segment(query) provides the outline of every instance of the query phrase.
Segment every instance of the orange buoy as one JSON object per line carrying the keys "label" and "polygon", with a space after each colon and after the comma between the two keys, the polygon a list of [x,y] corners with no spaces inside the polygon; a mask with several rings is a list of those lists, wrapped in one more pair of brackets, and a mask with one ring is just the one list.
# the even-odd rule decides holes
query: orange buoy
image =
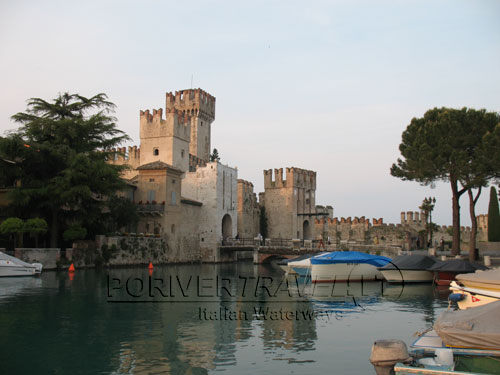
{"label": "orange buoy", "polygon": [[73,263],[72,263],[69,268],[68,271],[71,272],[75,272],[75,268]]}
{"label": "orange buoy", "polygon": [[149,270],[153,270],[154,266],[153,266],[152,262],[150,262],[148,268]]}

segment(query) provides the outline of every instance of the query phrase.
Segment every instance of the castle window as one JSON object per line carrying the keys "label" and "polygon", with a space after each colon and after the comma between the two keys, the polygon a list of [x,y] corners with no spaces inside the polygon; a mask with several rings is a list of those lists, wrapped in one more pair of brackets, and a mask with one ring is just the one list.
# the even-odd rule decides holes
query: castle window
{"label": "castle window", "polygon": [[151,178],[150,180],[149,178],[149,182],[155,182],[155,179]]}
{"label": "castle window", "polygon": [[172,191],[171,196],[171,205],[176,205],[176,198],[175,191]]}
{"label": "castle window", "polygon": [[181,150],[181,157],[184,158],[184,150]]}
{"label": "castle window", "polygon": [[151,202],[155,200],[155,191],[153,190],[149,190],[147,196],[148,194],[148,201]]}
{"label": "castle window", "polygon": [[155,148],[153,151],[153,153],[155,156],[159,155],[159,152],[158,148]]}
{"label": "castle window", "polygon": [[173,223],[171,226],[171,233],[174,234],[175,232],[175,226]]}
{"label": "castle window", "polygon": [[176,182],[176,180],[172,180],[172,184],[175,184]]}

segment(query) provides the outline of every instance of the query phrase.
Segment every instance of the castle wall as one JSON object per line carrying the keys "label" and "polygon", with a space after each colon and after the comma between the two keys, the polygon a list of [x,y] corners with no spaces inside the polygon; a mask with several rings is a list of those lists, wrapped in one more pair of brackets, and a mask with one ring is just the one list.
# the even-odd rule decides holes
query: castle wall
{"label": "castle wall", "polygon": [[260,209],[258,204],[256,195],[253,189],[253,184],[245,180],[237,179],[238,203],[238,221],[237,228],[240,238],[254,238],[258,235],[259,231]]}
{"label": "castle wall", "polygon": [[[404,212],[401,216],[401,224],[385,224],[382,218],[377,219],[373,218],[370,224],[370,220],[364,217],[330,218],[315,219],[315,229],[318,234],[322,231],[324,240],[330,237],[332,243],[342,244],[348,242],[356,242],[360,244],[387,246],[397,246],[406,249],[416,249],[419,244],[421,249],[426,247],[425,228],[425,216],[418,212]],[[438,226],[436,231],[433,232],[433,243],[430,245],[437,248],[442,238],[444,242],[452,242],[451,226]],[[467,251],[471,227],[461,227],[461,245],[462,251]],[[478,237],[483,236],[484,232],[482,228],[479,228]]]}
{"label": "castle wall", "polygon": [[217,250],[221,242],[223,234],[223,220],[225,216],[227,221],[226,232],[226,236],[233,238],[237,235],[237,222],[238,218],[237,213],[237,170],[217,162],[210,162],[204,167],[200,167],[194,172],[189,172],[185,173],[182,183],[182,196],[202,203],[197,219],[199,223],[198,231],[200,236],[200,249],[203,261],[220,261],[220,256]]}

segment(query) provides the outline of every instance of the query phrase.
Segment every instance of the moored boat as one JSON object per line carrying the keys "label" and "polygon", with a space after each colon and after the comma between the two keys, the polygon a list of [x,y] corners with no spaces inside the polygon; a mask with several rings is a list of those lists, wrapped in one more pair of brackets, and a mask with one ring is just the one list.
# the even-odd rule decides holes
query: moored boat
{"label": "moored boat", "polygon": [[402,340],[379,340],[374,343],[370,360],[376,369],[377,374],[397,374],[401,375],[414,374],[430,374],[434,375],[443,374],[500,374],[500,319],[500,301],[465,311],[455,311],[449,310],[442,313],[435,322],[433,329],[420,336],[410,347],[409,352]]}
{"label": "moored boat", "polygon": [[330,252],[310,258],[311,266],[311,278],[313,283],[328,282],[366,281],[375,280],[383,280],[383,276],[376,268],[383,266],[391,261],[391,258],[354,251],[338,252]]}
{"label": "moored boat", "polygon": [[458,306],[461,310],[484,305],[500,300],[500,270],[490,270],[486,271],[479,271],[475,273],[457,275],[457,281],[451,282],[450,287],[452,293],[449,297],[450,300],[456,302]]}
{"label": "moored boat", "polygon": [[41,273],[43,265],[39,263],[34,263],[30,264],[23,261],[19,259],[1,252],[0,253],[0,277],[25,276],[32,276]]}
{"label": "moored boat", "polygon": [[459,259],[451,259],[453,260],[442,261],[436,262],[433,266],[429,268],[429,271],[433,273],[434,282],[438,285],[449,285],[451,281],[455,280],[458,274],[474,273],[478,270],[487,270],[487,267],[477,263],[472,263],[467,260]]}
{"label": "moored boat", "polygon": [[277,263],[283,271],[284,270],[288,274],[298,274],[304,277],[309,271],[310,265],[310,258],[315,254],[307,254],[295,258],[289,259],[285,259]]}
{"label": "moored boat", "polygon": [[404,283],[432,282],[433,278],[433,273],[427,270],[430,267],[436,263],[436,258],[426,255],[402,255],[397,257],[383,267],[379,267],[378,269],[389,283]]}

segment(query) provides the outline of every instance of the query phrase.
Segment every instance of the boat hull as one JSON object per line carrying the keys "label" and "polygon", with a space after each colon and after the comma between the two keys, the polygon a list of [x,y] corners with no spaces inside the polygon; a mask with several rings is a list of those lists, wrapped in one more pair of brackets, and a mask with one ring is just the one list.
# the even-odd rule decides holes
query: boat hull
{"label": "boat hull", "polygon": [[453,293],[458,293],[463,295],[463,299],[457,302],[459,309],[464,310],[470,308],[484,305],[493,302],[500,300],[500,292],[497,292],[485,289],[466,287],[459,286],[456,282],[452,282],[450,288]]}
{"label": "boat hull", "polygon": [[291,274],[297,274],[304,277],[306,276],[310,276],[311,267],[309,264],[308,266],[304,265],[296,265],[294,266],[290,266],[291,272],[288,273]]}
{"label": "boat hull", "polygon": [[380,271],[378,271],[376,266],[364,263],[335,263],[333,264],[313,264],[311,268],[311,278],[313,283],[330,282],[364,281],[383,280],[383,277]]}
{"label": "boat hull", "polygon": [[388,282],[393,283],[401,283],[403,282],[407,283],[433,282],[433,273],[425,270],[401,270],[401,272],[398,270],[381,270],[382,275]]}
{"label": "boat hull", "polygon": [[35,267],[21,267],[15,266],[4,265],[0,266],[0,277],[5,277],[26,276],[32,276],[39,273]]}

